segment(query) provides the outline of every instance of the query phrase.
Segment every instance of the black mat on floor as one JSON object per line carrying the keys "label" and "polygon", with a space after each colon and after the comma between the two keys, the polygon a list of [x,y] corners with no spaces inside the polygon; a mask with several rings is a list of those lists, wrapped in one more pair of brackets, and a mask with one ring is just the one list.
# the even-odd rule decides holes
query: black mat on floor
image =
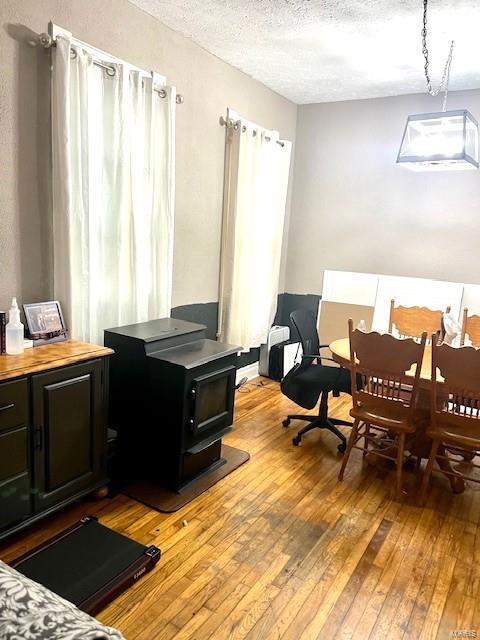
{"label": "black mat on floor", "polygon": [[153,546],[147,547],[100,524],[95,517],[88,516],[9,564],[29,578],[43,585],[88,613],[93,614],[99,611],[133,583],[154,567],[160,558],[161,553],[159,549]]}
{"label": "black mat on floor", "polygon": [[147,482],[136,482],[128,485],[121,491],[126,495],[158,511],[165,513],[171,513],[176,511],[193,500],[236,469],[249,460],[250,456],[248,452],[223,444],[221,452],[223,464],[205,473],[184,488],[177,492],[165,489],[153,483]]}

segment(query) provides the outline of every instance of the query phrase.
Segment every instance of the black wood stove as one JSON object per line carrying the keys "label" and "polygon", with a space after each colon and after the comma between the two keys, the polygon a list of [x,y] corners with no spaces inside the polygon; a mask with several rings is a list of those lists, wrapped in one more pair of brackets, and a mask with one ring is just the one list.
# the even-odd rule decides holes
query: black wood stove
{"label": "black wood stove", "polygon": [[111,423],[118,432],[118,466],[117,479],[121,482],[141,479],[153,481],[171,489],[178,490],[198,477],[222,464],[221,449],[221,438],[232,429],[236,370],[238,347],[206,339],[206,326],[169,318],[164,318],[143,323],[105,330],[105,345],[115,350],[110,367],[110,409]]}

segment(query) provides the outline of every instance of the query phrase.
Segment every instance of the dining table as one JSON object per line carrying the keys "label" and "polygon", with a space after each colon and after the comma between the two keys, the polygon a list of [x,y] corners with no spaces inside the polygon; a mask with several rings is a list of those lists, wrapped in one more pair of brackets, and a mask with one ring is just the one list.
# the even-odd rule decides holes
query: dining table
{"label": "dining table", "polygon": [[[430,396],[432,385],[432,359],[431,346],[426,344],[420,371],[419,386],[415,415],[415,432],[408,437],[404,448],[420,461],[429,457],[432,443],[431,438],[427,435],[427,430],[430,423]],[[453,492],[458,494],[465,492],[465,483],[462,477],[455,473],[445,447],[441,446],[436,460],[441,471],[444,471]],[[340,338],[330,343],[329,347],[331,351],[333,360],[345,368],[350,368],[350,347],[348,338]],[[406,372],[407,377],[414,378],[415,370],[413,366],[410,371]],[[438,371],[436,377],[436,382],[442,384],[443,379]]]}

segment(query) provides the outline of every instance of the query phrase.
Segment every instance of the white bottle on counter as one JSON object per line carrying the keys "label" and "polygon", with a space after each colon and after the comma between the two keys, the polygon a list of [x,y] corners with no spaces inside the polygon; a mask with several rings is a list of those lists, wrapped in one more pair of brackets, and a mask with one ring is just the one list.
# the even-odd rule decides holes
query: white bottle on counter
{"label": "white bottle on counter", "polygon": [[24,327],[20,320],[20,311],[15,296],[12,300],[12,304],[9,313],[9,321],[6,327],[6,353],[10,355],[17,355],[24,352]]}
{"label": "white bottle on counter", "polygon": [[366,323],[364,319],[361,319],[357,326],[357,330],[359,330],[363,332],[366,332]]}

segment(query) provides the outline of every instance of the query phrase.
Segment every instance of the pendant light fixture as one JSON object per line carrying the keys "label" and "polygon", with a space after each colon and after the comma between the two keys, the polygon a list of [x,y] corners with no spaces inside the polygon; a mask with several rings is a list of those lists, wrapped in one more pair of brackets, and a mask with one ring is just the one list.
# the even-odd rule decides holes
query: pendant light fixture
{"label": "pendant light fixture", "polygon": [[425,61],[424,68],[428,93],[434,97],[444,91],[443,110],[439,112],[412,115],[408,117],[397,159],[398,163],[412,170],[419,171],[479,169],[479,144],[478,123],[468,110],[463,109],[447,111],[447,102],[450,71],[453,54],[454,42],[452,41],[440,85],[436,90],[432,86],[429,74],[429,61],[427,43],[427,10],[428,0],[424,0],[422,39],[422,49]]}

